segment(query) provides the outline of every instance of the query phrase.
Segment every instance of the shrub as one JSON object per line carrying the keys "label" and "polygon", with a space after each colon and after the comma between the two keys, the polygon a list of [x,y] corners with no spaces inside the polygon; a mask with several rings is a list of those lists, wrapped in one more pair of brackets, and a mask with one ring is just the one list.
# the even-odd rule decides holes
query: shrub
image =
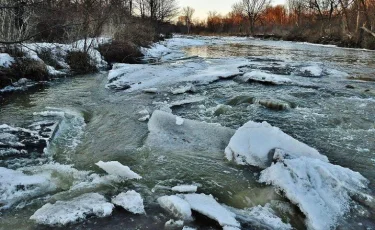
{"label": "shrub", "polygon": [[140,63],[140,61],[143,56],[143,55],[138,46],[130,42],[125,42],[113,41],[112,43],[108,44],[104,44],[99,46],[99,51],[106,61],[110,63],[128,63],[133,64]]}
{"label": "shrub", "polygon": [[44,81],[49,80],[49,76],[48,71],[46,65],[42,61],[24,58],[16,58],[16,62],[11,65],[10,68],[0,68],[0,87],[2,88],[15,82],[22,78],[26,78],[35,81]]}
{"label": "shrub", "polygon": [[71,71],[77,74],[81,74],[92,73],[98,71],[95,65],[92,64],[91,61],[89,54],[87,52],[77,51],[72,51],[68,53],[67,58],[67,62],[71,69]]}

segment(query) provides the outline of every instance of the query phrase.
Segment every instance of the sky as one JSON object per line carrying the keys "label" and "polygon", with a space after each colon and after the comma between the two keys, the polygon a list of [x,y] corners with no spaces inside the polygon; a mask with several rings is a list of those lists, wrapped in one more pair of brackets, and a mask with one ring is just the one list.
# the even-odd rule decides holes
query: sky
{"label": "sky", "polygon": [[[195,9],[195,12],[193,18],[205,19],[207,17],[207,13],[210,11],[216,11],[221,14],[224,15],[231,11],[231,6],[235,3],[241,1],[239,0],[178,0],[179,2],[179,6],[182,7],[189,6]],[[285,0],[272,0],[272,5],[283,4]]]}

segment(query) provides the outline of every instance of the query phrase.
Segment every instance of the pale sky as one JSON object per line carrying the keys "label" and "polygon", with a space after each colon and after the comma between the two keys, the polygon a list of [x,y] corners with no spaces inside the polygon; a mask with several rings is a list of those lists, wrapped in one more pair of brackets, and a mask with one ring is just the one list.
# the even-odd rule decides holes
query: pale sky
{"label": "pale sky", "polygon": [[[216,11],[221,14],[224,15],[231,11],[231,6],[235,3],[241,1],[239,0],[178,0],[179,2],[179,6],[182,7],[189,6],[195,9],[195,12],[193,18],[205,19],[207,17],[207,13],[210,11]],[[283,4],[284,4],[285,0],[272,0],[272,5]]]}

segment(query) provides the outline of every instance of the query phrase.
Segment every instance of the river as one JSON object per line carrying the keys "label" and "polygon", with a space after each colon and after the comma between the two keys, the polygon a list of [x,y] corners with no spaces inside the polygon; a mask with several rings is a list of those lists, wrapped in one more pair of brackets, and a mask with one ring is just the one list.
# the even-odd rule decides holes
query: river
{"label": "river", "polygon": [[[164,188],[182,184],[197,184],[200,193],[211,194],[223,204],[239,209],[268,204],[275,199],[288,204],[288,200],[276,193],[273,187],[257,183],[260,170],[254,167],[236,165],[224,160],[224,152],[204,147],[200,150],[193,151],[189,149],[145,148],[144,143],[148,135],[147,122],[140,122],[138,111],[147,108],[153,108],[155,102],[184,100],[188,96],[171,94],[167,88],[159,94],[147,94],[136,90],[127,92],[107,89],[107,71],[97,74],[57,80],[41,88],[8,96],[1,101],[0,124],[7,124],[16,127],[26,127],[36,120],[34,113],[59,109],[83,116],[84,124],[71,119],[66,123],[63,131],[59,131],[49,146],[48,160],[19,158],[8,162],[6,158],[2,158],[0,166],[17,169],[27,166],[35,167],[52,161],[64,165],[73,165],[78,171],[92,171],[99,174],[104,172],[94,164],[100,161],[119,161],[142,176],[143,180],[95,186],[79,192],[98,192],[108,197],[130,189],[138,191],[144,199],[147,215],[133,215],[117,208],[110,218],[90,218],[81,223],[70,225],[63,229],[164,229],[164,223],[172,217],[164,212],[156,202],[156,198],[169,193]],[[219,124],[235,130],[250,120],[258,122],[266,121],[317,150],[328,157],[331,163],[349,168],[360,173],[370,181],[369,190],[373,195],[375,190],[375,80],[375,52],[290,42],[256,40],[252,39],[226,42],[225,39],[215,38],[214,42],[197,46],[187,45],[181,48],[185,55],[211,61],[228,59],[235,62],[238,58],[247,60],[250,64],[240,67],[245,71],[253,70],[286,76],[293,81],[289,84],[262,84],[256,81],[244,83],[235,79],[218,80],[207,84],[196,84],[193,97],[203,96],[204,100],[172,107],[172,113],[187,119]],[[78,194],[68,190],[77,180],[68,177],[59,182],[59,188],[53,192],[34,197],[32,202],[2,210],[0,214],[0,229],[50,229],[36,224],[28,218],[45,202],[68,199]],[[375,210],[367,210],[365,216],[354,212],[339,224],[339,229],[375,229]],[[295,213],[281,216],[297,229],[305,229],[304,215],[292,204]],[[195,222],[189,225],[200,229],[220,229],[216,223],[198,215]],[[64,172],[55,172],[56,177],[64,177]],[[169,60],[165,65],[184,62]],[[307,69],[298,76],[296,72]],[[180,83],[174,83],[170,86],[177,87]],[[257,229],[256,225],[248,228]]]}

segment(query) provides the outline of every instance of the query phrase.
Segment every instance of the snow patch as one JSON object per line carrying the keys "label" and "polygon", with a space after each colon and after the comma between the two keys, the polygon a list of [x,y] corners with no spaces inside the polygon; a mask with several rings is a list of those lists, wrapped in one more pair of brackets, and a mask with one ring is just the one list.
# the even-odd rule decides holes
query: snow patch
{"label": "snow patch", "polygon": [[6,53],[0,53],[0,67],[9,68],[15,61],[15,59],[8,54]]}
{"label": "snow patch", "polygon": [[184,119],[180,117],[176,116],[176,125],[180,125],[179,126],[183,125],[184,121]]}

